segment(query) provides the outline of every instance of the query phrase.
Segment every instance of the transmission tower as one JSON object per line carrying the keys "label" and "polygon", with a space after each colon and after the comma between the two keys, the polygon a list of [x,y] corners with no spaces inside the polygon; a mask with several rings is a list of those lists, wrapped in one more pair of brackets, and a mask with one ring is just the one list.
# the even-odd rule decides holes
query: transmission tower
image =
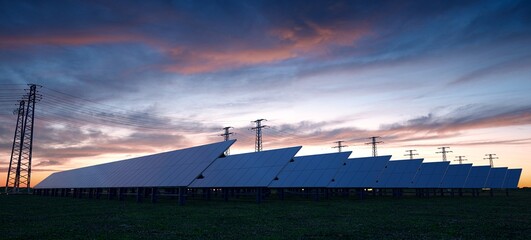
{"label": "transmission tower", "polygon": [[460,165],[461,164],[462,164],[463,161],[467,161],[468,160],[464,157],[466,156],[456,156],[457,160],[453,160],[456,161],[458,161]]}
{"label": "transmission tower", "polygon": [[442,153],[442,158],[443,162],[446,162],[447,160],[447,153],[451,153],[454,151],[448,151],[447,149],[451,148],[449,147],[440,147],[437,149],[441,149],[441,152],[435,152],[438,153]]}
{"label": "transmission tower", "polygon": [[255,152],[260,152],[262,149],[262,128],[266,128],[269,126],[265,125],[262,125],[262,121],[268,121],[265,119],[258,119],[254,121],[251,121],[256,124],[256,126],[250,129],[256,132],[255,147]]}
{"label": "transmission tower", "polygon": [[343,145],[344,141],[335,141],[337,142],[333,142],[337,144],[338,145],[331,147],[333,148],[337,148],[338,150],[338,152],[342,152],[342,148],[347,147],[349,146],[347,145]]}
{"label": "transmission tower", "polygon": [[365,143],[366,144],[371,144],[372,146],[372,153],[373,157],[376,157],[377,155],[377,144],[383,143],[383,141],[378,141],[376,140],[380,138],[379,136],[374,136],[376,137],[370,137],[371,142]]}
{"label": "transmission tower", "polygon": [[13,143],[11,157],[6,182],[6,193],[21,193],[24,188],[28,194],[30,191],[31,169],[33,142],[33,137],[35,105],[36,101],[41,97],[37,93],[37,85],[31,83],[28,95],[23,96],[28,100],[20,100],[18,111],[17,121]]}
{"label": "transmission tower", "polygon": [[[229,126],[230,127],[225,127],[221,130],[224,130],[224,133],[219,135],[224,137],[224,141],[228,141],[230,139],[230,135],[234,134],[234,133],[229,131],[231,130],[229,129],[234,128]],[[225,155],[227,155],[227,157],[230,153],[230,148],[229,148],[225,151]]]}
{"label": "transmission tower", "polygon": [[492,160],[496,159],[500,159],[497,157],[496,158],[496,154],[486,154],[484,155],[488,157],[484,158],[484,159],[489,160],[491,168],[492,167],[494,167],[494,161]]}
{"label": "transmission tower", "polygon": [[420,155],[417,153],[413,153],[417,151],[415,150],[406,150],[407,154],[403,155],[405,156],[409,156],[410,159],[414,159],[415,154],[416,155]]}

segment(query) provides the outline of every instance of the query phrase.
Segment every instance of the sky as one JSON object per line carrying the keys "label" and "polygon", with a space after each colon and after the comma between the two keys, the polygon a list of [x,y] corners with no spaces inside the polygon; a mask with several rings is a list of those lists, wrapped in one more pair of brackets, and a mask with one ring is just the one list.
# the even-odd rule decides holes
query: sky
{"label": "sky", "polygon": [[5,182],[16,121],[13,111],[28,84],[39,84],[40,101],[36,103],[32,176],[32,186],[53,172],[220,141],[223,127],[231,126],[237,141],[230,150],[232,154],[254,151],[253,120],[264,118],[263,149],[303,146],[300,155],[334,152],[334,141],[344,141],[352,157],[371,156],[369,137],[380,136],[378,155],[393,155],[392,159],[405,159],[406,150],[413,149],[427,162],[441,161],[440,146],[450,147],[448,158],[454,165],[457,156],[466,156],[467,162],[478,166],[490,164],[484,158],[487,153],[497,154],[496,167],[523,168],[519,187],[531,186],[531,53],[531,1],[250,1],[44,1],[0,0],[0,173],[0,182]]}

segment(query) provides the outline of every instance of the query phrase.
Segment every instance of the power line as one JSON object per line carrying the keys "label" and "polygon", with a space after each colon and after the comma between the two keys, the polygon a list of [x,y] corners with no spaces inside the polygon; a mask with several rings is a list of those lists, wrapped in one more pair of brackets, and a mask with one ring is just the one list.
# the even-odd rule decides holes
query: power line
{"label": "power line", "polygon": [[436,152],[436,153],[440,153],[442,154],[442,158],[443,162],[446,162],[447,160],[447,153],[451,153],[454,151],[448,151],[447,149],[451,148],[449,147],[440,147],[437,149],[441,149],[441,151],[440,152]]}

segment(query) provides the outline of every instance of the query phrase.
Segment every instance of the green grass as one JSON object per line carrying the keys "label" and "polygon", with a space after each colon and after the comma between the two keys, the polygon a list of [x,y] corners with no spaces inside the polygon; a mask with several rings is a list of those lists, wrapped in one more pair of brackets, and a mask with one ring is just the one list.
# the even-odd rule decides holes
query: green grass
{"label": "green grass", "polygon": [[419,199],[414,197],[395,199],[388,197],[371,198],[361,201],[354,198],[346,199],[339,197],[318,202],[307,200],[291,200],[281,201],[272,199],[258,205],[252,201],[221,201],[189,200],[186,206],[177,206],[177,200],[166,199],[157,204],[145,203],[138,204],[132,201],[121,202],[117,201],[17,195],[0,195],[0,223],[1,239],[148,239],[158,238],[175,239],[181,238],[188,239],[342,239],[362,238],[369,239],[528,239],[531,234],[531,190],[517,190],[507,197],[501,195],[490,197],[485,193],[479,197],[436,197]]}

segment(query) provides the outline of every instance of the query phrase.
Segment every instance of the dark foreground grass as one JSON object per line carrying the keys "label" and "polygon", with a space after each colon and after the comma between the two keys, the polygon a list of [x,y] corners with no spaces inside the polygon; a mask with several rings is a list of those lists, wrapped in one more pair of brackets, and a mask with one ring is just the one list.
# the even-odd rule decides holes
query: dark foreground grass
{"label": "dark foreground grass", "polygon": [[252,201],[208,201],[198,200],[188,201],[186,206],[178,206],[175,201],[167,200],[157,204],[84,199],[76,199],[55,197],[0,195],[0,239],[151,239],[155,238],[172,239],[350,239],[354,238],[375,239],[528,239],[531,235],[531,190],[513,191],[510,197],[503,196],[457,197],[440,197],[425,199],[410,197],[400,199],[378,198],[362,200],[337,198],[318,202],[307,200],[269,200],[261,204],[256,204]]}

